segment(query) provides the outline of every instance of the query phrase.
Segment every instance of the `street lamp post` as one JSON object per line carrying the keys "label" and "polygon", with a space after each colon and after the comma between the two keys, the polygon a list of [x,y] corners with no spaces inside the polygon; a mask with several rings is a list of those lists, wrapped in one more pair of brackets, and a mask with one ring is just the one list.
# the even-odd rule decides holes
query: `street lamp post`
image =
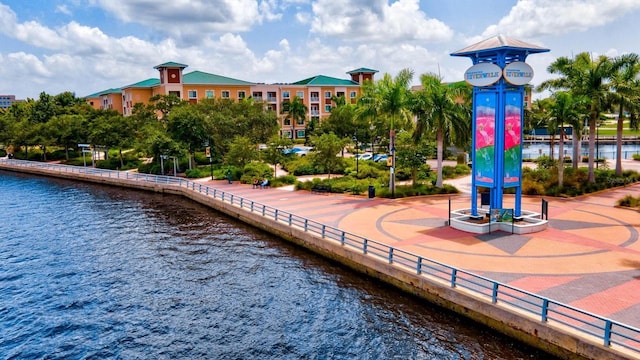
{"label": "street lamp post", "polygon": [[169,157],[166,155],[162,155],[164,154],[160,155],[161,169],[161,175],[165,175],[164,166],[164,160],[165,160]]}
{"label": "street lamp post", "polygon": [[599,168],[599,131],[600,123],[597,123],[596,126],[596,158],[595,160],[596,164],[596,168]]}
{"label": "street lamp post", "polygon": [[356,172],[357,176],[359,173],[359,165],[358,148],[358,143],[357,134],[354,134],[353,138],[352,136],[352,139],[355,143],[356,147],[355,151],[356,155]]}

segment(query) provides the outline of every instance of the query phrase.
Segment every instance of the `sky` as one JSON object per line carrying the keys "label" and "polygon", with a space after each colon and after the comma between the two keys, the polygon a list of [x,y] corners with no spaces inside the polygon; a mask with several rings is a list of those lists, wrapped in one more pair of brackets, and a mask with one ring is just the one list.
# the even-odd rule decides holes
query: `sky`
{"label": "sky", "polygon": [[421,73],[438,73],[445,82],[462,80],[463,73],[471,64],[471,59],[449,56],[453,52],[501,33],[551,50],[546,53],[530,55],[527,60],[534,70],[533,86],[553,76],[545,70],[556,58],[585,52],[613,57],[632,52],[640,53],[640,0],[0,0],[0,94],[37,99],[42,91],[52,95],[70,91],[81,97],[111,88],[116,88],[159,76],[154,66],[171,61],[188,65],[184,72],[197,70],[257,83],[289,83],[319,75],[348,79],[347,71],[363,67],[378,70],[376,80],[387,73],[393,76],[406,67],[414,71],[413,85],[418,85]]}

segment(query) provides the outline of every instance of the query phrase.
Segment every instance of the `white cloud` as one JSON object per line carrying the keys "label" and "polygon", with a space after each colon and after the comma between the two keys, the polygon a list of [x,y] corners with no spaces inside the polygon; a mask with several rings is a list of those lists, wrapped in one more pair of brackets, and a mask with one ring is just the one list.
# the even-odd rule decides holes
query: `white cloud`
{"label": "white cloud", "polygon": [[58,13],[60,13],[71,16],[72,14],[72,13],[66,5],[58,5],[56,8],[55,12]]}
{"label": "white cloud", "polygon": [[441,42],[451,39],[453,32],[448,26],[439,20],[427,18],[426,14],[419,9],[419,0],[400,0],[394,1],[389,5],[387,0],[355,0],[346,5],[342,2],[331,0],[319,0],[312,5],[314,16],[311,31],[320,34],[337,37],[347,41],[365,41],[387,43],[392,43],[400,40],[407,41],[414,40],[432,42]]}
{"label": "white cloud", "polygon": [[640,9],[640,1],[634,0],[520,0],[511,10],[508,15],[502,18],[498,24],[490,26],[484,31],[481,37],[486,38],[501,33],[516,37],[538,37],[544,35],[558,35],[570,32],[583,31],[613,22],[617,18],[624,15],[630,11]]}
{"label": "white cloud", "polygon": [[151,0],[93,0],[92,3],[111,13],[123,22],[141,24],[161,33],[176,37],[181,40],[195,44],[205,40],[212,34],[217,34],[249,31],[254,25],[259,24],[263,21],[274,21],[283,17],[278,11],[277,1],[273,0],[263,0],[259,2],[255,0],[176,0],[161,3]]}

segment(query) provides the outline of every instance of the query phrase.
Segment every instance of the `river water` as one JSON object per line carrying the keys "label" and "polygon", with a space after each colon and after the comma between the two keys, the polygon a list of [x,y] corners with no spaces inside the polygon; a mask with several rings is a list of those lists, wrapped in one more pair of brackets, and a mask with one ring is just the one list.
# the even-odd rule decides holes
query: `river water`
{"label": "river water", "polygon": [[548,359],[552,357],[500,335],[470,321],[340,266],[183,198],[11,173],[0,172],[0,359],[439,359]]}

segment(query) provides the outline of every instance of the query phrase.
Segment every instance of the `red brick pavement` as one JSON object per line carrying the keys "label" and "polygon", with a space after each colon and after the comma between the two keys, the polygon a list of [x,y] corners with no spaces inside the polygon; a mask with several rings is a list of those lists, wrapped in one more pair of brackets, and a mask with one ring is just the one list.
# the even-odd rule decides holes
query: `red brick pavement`
{"label": "red brick pavement", "polygon": [[[632,210],[616,208],[614,202],[628,194],[636,196],[640,193],[640,184],[609,190],[598,194],[572,199],[545,198],[549,203],[550,226],[546,231],[525,235],[515,235],[499,232],[486,236],[470,234],[445,226],[450,198],[453,209],[470,207],[469,196],[439,197],[422,197],[407,199],[369,199],[364,196],[326,194],[320,195],[302,191],[289,191],[278,189],[252,189],[251,185],[229,184],[216,181],[214,186],[231,193],[311,219],[445,263],[465,269],[531,292],[640,328],[640,299],[640,213]],[[539,212],[541,199],[537,197],[523,197],[523,209]],[[507,208],[513,199],[506,197],[504,201]]]}

